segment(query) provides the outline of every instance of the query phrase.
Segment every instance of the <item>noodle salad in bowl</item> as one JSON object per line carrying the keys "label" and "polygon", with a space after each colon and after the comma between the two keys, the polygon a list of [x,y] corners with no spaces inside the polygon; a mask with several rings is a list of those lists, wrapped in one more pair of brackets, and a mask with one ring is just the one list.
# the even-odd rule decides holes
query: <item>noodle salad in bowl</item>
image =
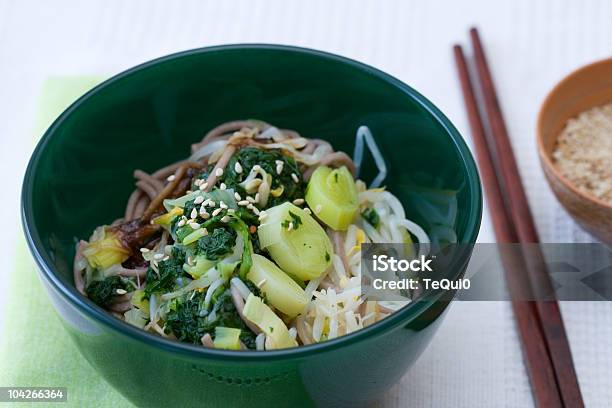
{"label": "noodle salad in bowl", "polygon": [[[403,304],[368,300],[361,292],[361,245],[365,243],[419,243],[420,252],[430,240],[422,228],[408,219],[399,200],[381,185],[386,174],[385,164],[368,129],[362,126],[358,130],[354,158],[336,150],[325,140],[303,137],[294,130],[281,129],[257,120],[241,120],[222,124],[211,130],[199,143],[192,145],[190,157],[149,174],[141,170],[134,171],[136,186],[127,203],[124,215],[109,225],[98,226],[87,241],[78,241],[74,265],[74,279],[77,290],[110,313],[132,325],[161,336],[213,348],[236,350],[246,349],[265,350],[288,348],[320,342],[354,332],[387,317]],[[370,149],[380,173],[368,188],[358,177],[364,145]]]}

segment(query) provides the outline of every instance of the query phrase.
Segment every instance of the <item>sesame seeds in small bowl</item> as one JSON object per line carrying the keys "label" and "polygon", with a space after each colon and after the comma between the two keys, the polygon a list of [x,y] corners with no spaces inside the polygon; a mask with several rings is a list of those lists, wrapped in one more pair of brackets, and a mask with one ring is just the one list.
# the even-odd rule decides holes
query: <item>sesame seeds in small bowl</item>
{"label": "sesame seeds in small bowl", "polygon": [[539,155],[546,178],[556,197],[573,219],[594,236],[603,242],[612,245],[612,58],[590,64],[575,71],[562,80],[549,94],[542,105],[537,122],[537,132]]}

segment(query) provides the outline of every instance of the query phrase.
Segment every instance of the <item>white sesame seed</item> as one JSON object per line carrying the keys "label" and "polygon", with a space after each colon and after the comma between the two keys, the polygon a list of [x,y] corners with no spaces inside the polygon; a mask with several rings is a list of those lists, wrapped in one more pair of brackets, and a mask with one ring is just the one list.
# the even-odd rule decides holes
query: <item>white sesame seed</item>
{"label": "white sesame seed", "polygon": [[225,183],[222,182],[220,185],[220,190],[226,190],[227,187]]}
{"label": "white sesame seed", "polygon": [[295,183],[298,183],[299,182],[299,178],[298,177],[295,173],[291,173],[291,177]]}
{"label": "white sesame seed", "polygon": [[166,261],[169,260],[169,256],[165,256],[162,260],[162,261]]}
{"label": "white sesame seed", "polygon": [[160,260],[163,259],[164,255],[165,254],[160,253],[156,253],[154,256],[155,261],[156,260]]}
{"label": "white sesame seed", "polygon": [[147,248],[140,248],[140,252],[143,253],[147,253],[151,251]]}
{"label": "white sesame seed", "polygon": [[241,200],[240,202],[239,200],[237,204],[240,206],[246,206],[250,203],[249,202],[248,200]]}
{"label": "white sesame seed", "polygon": [[234,195],[235,199],[238,201],[242,200],[242,199],[239,193],[235,192]]}
{"label": "white sesame seed", "polygon": [[240,163],[238,162],[236,162],[234,166],[234,169],[237,174],[241,174],[243,171],[243,169]]}
{"label": "white sesame seed", "polygon": [[260,165],[257,164],[252,167],[252,171],[258,171],[262,169]]}
{"label": "white sesame seed", "polygon": [[249,203],[254,203],[255,201],[255,199],[253,197],[249,196],[247,196],[246,199]]}
{"label": "white sesame seed", "polygon": [[259,283],[258,282],[256,286],[259,288],[261,288],[267,281],[267,279],[263,278],[265,279],[262,279]]}
{"label": "white sesame seed", "polygon": [[214,201],[210,200],[208,204],[208,206],[213,208],[217,205],[216,204]]}
{"label": "white sesame seed", "polygon": [[207,182],[203,182],[205,183],[200,184],[199,189],[203,191],[204,190],[208,187],[208,183]]}
{"label": "white sesame seed", "polygon": [[193,222],[189,223],[189,225],[192,229],[196,230],[200,228],[200,224],[196,222]]}
{"label": "white sesame seed", "polygon": [[184,226],[186,222],[184,219],[183,219],[179,220],[179,221],[177,225],[180,227]]}
{"label": "white sesame seed", "polygon": [[222,201],[220,201],[219,206],[222,209],[226,209],[228,208],[227,204],[226,204]]}
{"label": "white sesame seed", "polygon": [[234,214],[235,213],[235,209],[230,208],[231,209],[229,209],[226,211],[230,214]]}
{"label": "white sesame seed", "polygon": [[215,174],[217,177],[221,177],[223,174],[223,170],[222,168],[218,168],[215,170]]}
{"label": "white sesame seed", "polygon": [[311,211],[310,209],[306,207],[306,208],[303,209],[304,212],[309,215],[313,213]]}
{"label": "white sesame seed", "polygon": [[190,214],[190,218],[193,219],[197,218],[198,213],[196,209],[197,208],[193,208]]}
{"label": "white sesame seed", "polygon": [[283,164],[285,163],[281,160],[275,160],[275,164],[278,165]]}
{"label": "white sesame seed", "polygon": [[175,180],[176,178],[177,177],[173,174],[169,176],[168,176],[166,180],[169,182],[171,182]]}
{"label": "white sesame seed", "polygon": [[202,213],[201,214],[202,218],[207,219],[211,216],[210,215],[208,212],[204,212]]}
{"label": "white sesame seed", "polygon": [[300,198],[293,200],[293,204],[297,205],[301,205],[304,204],[304,199]]}
{"label": "white sesame seed", "polygon": [[291,231],[293,228],[293,222],[289,222],[288,224],[287,231]]}
{"label": "white sesame seed", "polygon": [[322,209],[322,205],[320,204],[318,204],[315,208],[314,210],[316,214],[320,213]]}
{"label": "white sesame seed", "polygon": [[196,186],[200,186],[204,180],[202,179],[196,179],[194,182],[194,183]]}
{"label": "white sesame seed", "polygon": [[128,292],[124,289],[119,288],[119,289],[116,290],[116,293],[119,295],[123,295],[127,293]]}
{"label": "white sesame seed", "polygon": [[199,205],[197,204],[201,204],[204,200],[204,197],[203,196],[199,196],[194,199],[194,204]]}
{"label": "white sesame seed", "polygon": [[213,217],[218,215],[222,210],[221,208],[217,208],[219,209],[215,209],[212,213],[212,215]]}
{"label": "white sesame seed", "polygon": [[222,222],[226,223],[230,221],[230,217],[226,215],[222,217],[221,220]]}
{"label": "white sesame seed", "polygon": [[280,162],[280,164],[277,164],[276,167],[276,172],[279,176],[282,172],[283,168],[283,162]]}
{"label": "white sesame seed", "polygon": [[193,258],[192,256],[188,256],[187,261],[188,265],[193,265],[194,261],[193,263]]}
{"label": "white sesame seed", "polygon": [[259,215],[260,213],[260,212],[255,206],[251,206],[253,207],[249,209],[256,215]]}

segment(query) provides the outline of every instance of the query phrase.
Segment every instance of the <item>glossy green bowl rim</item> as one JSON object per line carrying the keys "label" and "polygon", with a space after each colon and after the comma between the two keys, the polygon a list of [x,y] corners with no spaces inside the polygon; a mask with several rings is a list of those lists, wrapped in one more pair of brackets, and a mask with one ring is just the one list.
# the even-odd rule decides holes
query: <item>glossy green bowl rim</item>
{"label": "glossy green bowl rim", "polygon": [[143,63],[116,75],[98,85],[79,98],[62,113],[46,131],[37,145],[30,159],[25,175],[22,189],[21,218],[27,242],[37,264],[46,280],[68,301],[81,312],[116,332],[171,352],[179,353],[187,356],[238,362],[263,361],[304,358],[317,353],[330,351],[365,339],[383,335],[387,331],[410,322],[428,308],[439,296],[433,296],[424,301],[417,301],[406,306],[383,320],[353,333],[320,343],[288,349],[265,351],[236,351],[213,349],[167,339],[157,335],[143,331],[116,318],[79,294],[73,286],[65,286],[53,270],[53,263],[49,256],[43,249],[42,241],[32,221],[33,210],[32,201],[34,177],[40,157],[53,133],[59,128],[67,117],[101,89],[157,64],[200,53],[214,53],[240,49],[280,51],[311,55],[326,60],[343,63],[392,84],[418,103],[435,118],[451,138],[467,171],[467,176],[471,197],[470,213],[466,227],[467,233],[466,243],[474,243],[479,232],[482,209],[482,196],[480,180],[477,169],[470,151],[459,133],[442,112],[423,96],[409,86],[392,76],[370,66],[348,58],[321,51],[293,46],[266,44],[232,44],[199,48],[175,53]]}

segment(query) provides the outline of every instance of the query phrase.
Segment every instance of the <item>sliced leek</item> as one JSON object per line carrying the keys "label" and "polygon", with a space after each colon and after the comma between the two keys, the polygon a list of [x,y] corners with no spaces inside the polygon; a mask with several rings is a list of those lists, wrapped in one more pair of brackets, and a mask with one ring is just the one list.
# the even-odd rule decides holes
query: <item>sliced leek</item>
{"label": "sliced leek", "polygon": [[261,248],[265,248],[283,271],[302,280],[309,280],[317,278],[330,266],[333,253],[332,245],[326,233],[316,220],[302,209],[288,202],[279,205],[266,210],[267,215],[258,229],[258,236]]}
{"label": "sliced leek", "polygon": [[265,296],[268,303],[290,317],[294,317],[303,311],[309,300],[304,291],[299,285],[272,262],[266,258],[260,255],[254,254],[252,266],[246,277],[253,283],[258,286]]}
{"label": "sliced leek", "polygon": [[332,169],[325,166],[321,166],[313,173],[307,187],[305,198],[306,202],[320,220],[335,230],[346,230],[353,221],[358,211],[358,203],[357,190],[354,179],[348,169],[344,165],[338,169]]}

